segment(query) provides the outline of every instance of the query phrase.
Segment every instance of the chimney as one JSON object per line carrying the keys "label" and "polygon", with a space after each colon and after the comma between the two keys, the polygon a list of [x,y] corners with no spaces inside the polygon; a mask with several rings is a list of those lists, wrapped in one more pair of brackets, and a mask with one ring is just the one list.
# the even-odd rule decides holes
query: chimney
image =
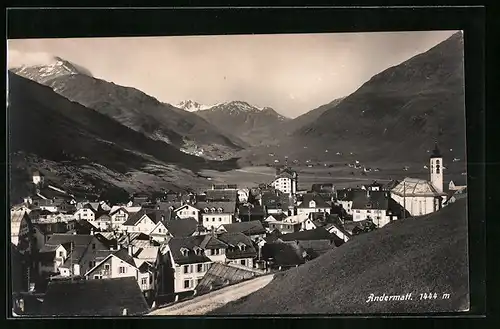
{"label": "chimney", "polygon": [[123,317],[124,316],[127,316],[128,315],[128,311],[127,308],[124,308],[122,312]]}
{"label": "chimney", "polygon": [[94,228],[91,228],[90,235],[94,235]]}
{"label": "chimney", "polygon": [[133,256],[133,246],[132,244],[128,244],[127,249],[128,247],[128,253],[132,258]]}

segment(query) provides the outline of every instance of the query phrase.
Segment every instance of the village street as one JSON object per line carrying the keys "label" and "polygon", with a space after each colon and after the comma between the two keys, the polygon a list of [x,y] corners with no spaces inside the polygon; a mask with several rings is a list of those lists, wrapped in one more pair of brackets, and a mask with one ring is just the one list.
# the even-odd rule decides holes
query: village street
{"label": "village street", "polygon": [[210,293],[164,308],[153,311],[147,315],[159,316],[157,315],[200,315],[205,314],[230,302],[246,296],[264,287],[272,280],[274,275],[271,274],[263,276],[247,281],[226,287]]}

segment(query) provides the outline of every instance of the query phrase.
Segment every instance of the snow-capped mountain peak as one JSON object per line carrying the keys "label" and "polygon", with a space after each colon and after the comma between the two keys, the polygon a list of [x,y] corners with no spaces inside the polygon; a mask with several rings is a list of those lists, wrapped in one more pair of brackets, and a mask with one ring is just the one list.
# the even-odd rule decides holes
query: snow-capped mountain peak
{"label": "snow-capped mountain peak", "polygon": [[218,105],[220,104],[210,105],[204,105],[192,100],[184,100],[186,101],[182,101],[176,105],[174,105],[178,108],[183,109],[190,112],[198,111],[202,110],[206,110]]}
{"label": "snow-capped mountain peak", "polygon": [[32,66],[23,65],[19,67],[11,69],[11,71],[19,75],[24,77],[41,83],[61,76],[68,75],[82,74],[87,75],[93,77],[89,70],[56,56],[54,56],[51,62],[45,64],[41,64]]}

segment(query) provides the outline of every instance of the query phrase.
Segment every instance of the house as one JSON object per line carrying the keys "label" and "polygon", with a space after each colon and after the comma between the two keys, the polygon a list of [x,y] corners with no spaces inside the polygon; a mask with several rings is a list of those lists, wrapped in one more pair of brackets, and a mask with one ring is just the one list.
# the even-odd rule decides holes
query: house
{"label": "house", "polygon": [[338,239],[336,236],[330,233],[323,227],[319,227],[319,228],[311,230],[300,231],[288,234],[284,234],[279,237],[282,241],[302,241],[323,240],[328,240],[332,242],[337,246],[343,245],[343,241]]}
{"label": "house", "polygon": [[254,240],[260,237],[265,237],[266,231],[263,226],[261,221],[251,221],[247,222],[240,222],[229,224],[221,225],[217,230],[217,232],[241,233],[249,237]]}
{"label": "house", "polygon": [[144,209],[137,212],[132,215],[123,223],[122,222],[121,230],[127,232],[142,232],[148,234],[154,230],[155,230],[155,233],[162,233],[166,234],[165,228],[162,222],[165,220],[165,213],[160,210],[154,210]]}
{"label": "house", "polygon": [[331,240],[327,239],[321,239],[319,240],[303,240],[297,241],[298,246],[305,251],[306,255],[304,256],[305,260],[310,260],[314,259],[327,252],[337,247]]}
{"label": "house", "polygon": [[193,218],[188,219],[172,220],[165,222],[165,226],[168,234],[172,237],[188,237],[193,235],[199,228],[199,221]]}
{"label": "house", "polygon": [[113,206],[110,211],[109,214],[111,216],[112,228],[115,229],[121,229],[122,224],[126,222],[130,216],[131,216],[135,213],[139,212],[141,209],[141,207],[135,207],[117,206]]}
{"label": "house", "polygon": [[362,186],[361,189],[371,191],[382,191],[383,189],[383,185],[375,181],[373,183],[365,185]]}
{"label": "house", "polygon": [[358,191],[354,193],[352,209],[354,214],[353,221],[370,220],[378,227],[382,227],[394,220],[397,220],[400,214],[399,207],[395,201],[391,199],[389,192],[383,191],[375,191],[368,190],[364,191]]}
{"label": "house", "polygon": [[51,276],[59,274],[59,268],[64,262],[67,258],[68,250],[66,250],[62,244],[52,245],[47,244],[40,249],[38,254],[39,264],[38,268],[39,270],[39,274],[43,276]]}
{"label": "house", "polygon": [[359,189],[340,189],[342,190],[337,190],[336,195],[336,201],[335,203],[339,205],[344,209],[347,214],[351,216],[353,215],[352,206],[354,196],[355,192],[361,190]]}
{"label": "house", "polygon": [[173,210],[173,217],[177,217],[181,219],[193,218],[198,219],[200,215],[200,211],[197,207],[187,204],[185,204]]}
{"label": "house", "polygon": [[340,239],[345,242],[346,242],[351,238],[351,234],[344,229],[343,225],[341,225],[337,223],[329,223],[324,226],[324,227],[328,232],[335,235]]}
{"label": "house", "polygon": [[95,219],[93,222],[89,222],[100,231],[111,230],[112,228],[112,219],[108,212],[97,212],[95,215]]}
{"label": "house", "polygon": [[467,186],[465,180],[451,180],[449,183],[448,187],[449,191],[461,191],[465,190]]}
{"label": "house", "polygon": [[195,204],[196,208],[200,210],[201,214],[201,220],[204,227],[209,230],[213,228],[216,228],[224,224],[229,224],[233,223],[235,215],[236,209],[236,202],[199,202]]}
{"label": "house", "polygon": [[39,186],[39,187],[43,186],[45,181],[45,177],[40,171],[36,170],[35,169],[32,173],[32,181],[35,186]]}
{"label": "house", "polygon": [[157,283],[158,287],[158,294],[161,296],[182,296],[193,293],[195,288],[199,283],[212,264],[212,260],[206,255],[205,250],[201,246],[202,242],[207,240],[205,236],[193,236],[189,237],[174,238],[170,239],[161,252],[161,259],[158,261],[159,275]]}
{"label": "house", "polygon": [[266,217],[266,211],[264,207],[259,205],[247,204],[239,206],[238,211],[238,219],[243,222],[244,221],[264,221]]}
{"label": "house", "polygon": [[278,240],[274,242],[266,243],[262,248],[262,257],[267,263],[267,267],[271,269],[284,270],[289,268],[296,267],[300,265],[305,263],[305,257],[307,254],[303,249],[296,241],[286,242]]}
{"label": "house", "polygon": [[[68,280],[56,281],[49,283],[42,307],[41,315],[48,316],[85,316],[89,317],[102,316],[121,316],[125,315],[138,316],[146,314],[149,310],[147,303],[135,279],[131,277],[97,280],[82,280],[74,281]],[[68,295],[72,300],[68,303]]]}
{"label": "house", "polygon": [[238,189],[237,192],[238,199],[239,203],[243,204],[244,203],[248,202],[248,201],[250,197],[250,191],[248,188],[244,188],[242,189]]}
{"label": "house", "polygon": [[96,218],[97,208],[94,208],[90,203],[86,203],[79,209],[74,213],[75,218],[79,220],[83,219],[88,221],[91,222],[95,221]]}
{"label": "house", "polygon": [[327,203],[327,202],[317,194],[309,193],[304,195],[303,194],[302,202],[299,203],[297,207],[297,214],[303,214],[308,215],[311,213],[322,212],[330,214],[331,210],[331,205]]}
{"label": "house", "polygon": [[322,184],[312,184],[311,191],[311,192],[316,193],[332,193],[335,191],[334,186],[333,184],[329,183],[326,183]]}
{"label": "house", "polygon": [[267,214],[279,214],[284,213],[290,215],[294,213],[293,201],[290,196],[278,190],[269,191],[262,193],[260,200],[260,205],[264,207]]}
{"label": "house", "polygon": [[242,233],[236,232],[228,232],[226,233],[218,234],[217,239],[223,242],[227,245],[225,249],[225,256],[226,258],[225,263],[230,263],[245,266],[253,269],[254,264],[254,260],[257,256],[257,252],[253,244],[251,238]]}
{"label": "house", "polygon": [[29,235],[29,226],[32,221],[30,216],[28,216],[28,212],[23,210],[15,210],[10,213],[11,237],[11,241],[15,246],[19,246],[19,240]]}
{"label": "house", "polygon": [[206,201],[215,202],[237,202],[238,200],[238,191],[236,190],[222,190],[216,189],[214,190],[209,190],[205,192],[205,199]]}
{"label": "house", "polygon": [[275,178],[271,184],[274,188],[290,196],[295,195],[297,191],[298,181],[298,176],[297,172],[288,167],[281,168],[277,168]]}
{"label": "house", "polygon": [[66,257],[64,258],[64,262],[57,266],[57,269],[61,276],[82,275],[96,264],[99,259],[109,252],[106,246],[94,236],[90,235],[66,234],[53,234],[46,243],[44,247],[49,249],[52,247],[62,245],[66,251]]}
{"label": "house", "polygon": [[37,222],[33,224],[33,231],[34,239],[36,243],[36,250],[41,250],[49,239],[51,235],[56,234],[66,233],[70,230],[67,223],[63,222],[47,222],[45,223],[41,222]]}
{"label": "house", "polygon": [[308,216],[304,214],[289,216],[281,221],[270,221],[266,220],[268,227],[269,231],[277,230],[283,234],[295,232],[299,231],[302,226],[302,223],[307,220]]}
{"label": "house", "polygon": [[155,289],[155,284],[156,280],[152,268],[152,264],[147,264],[147,260],[141,260],[134,258],[134,246],[130,244],[127,249],[122,249],[110,254],[85,273],[85,277],[90,280],[95,279],[104,279],[130,277],[134,277],[136,280],[140,288],[145,294],[149,298]]}
{"label": "house", "polygon": [[449,190],[445,199],[443,206],[446,206],[452,203],[453,203],[462,198],[466,198],[467,196],[467,187],[466,187],[463,189]]}
{"label": "house", "polygon": [[233,190],[237,190],[237,188],[238,188],[236,184],[216,184],[212,185],[212,190],[229,190],[229,191]]}

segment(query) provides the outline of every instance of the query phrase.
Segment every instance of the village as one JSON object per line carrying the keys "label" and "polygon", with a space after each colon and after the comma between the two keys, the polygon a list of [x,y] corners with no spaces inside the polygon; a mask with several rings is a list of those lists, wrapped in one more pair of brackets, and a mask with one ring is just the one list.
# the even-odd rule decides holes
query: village
{"label": "village", "polygon": [[203,191],[180,193],[167,191],[158,197],[140,194],[132,194],[128,203],[112,204],[107,200],[81,200],[48,181],[40,171],[34,171],[32,177],[33,193],[11,209],[11,256],[13,287],[13,312],[17,315],[48,315],[55,316],[90,315],[139,315],[257,277],[297,267],[364,234],[406,218],[423,216],[437,211],[460,198],[466,197],[467,186],[450,181],[445,191],[443,184],[443,158],[436,143],[429,160],[429,180],[409,178],[384,184],[374,182],[358,187],[336,189],[333,183],[312,184],[308,190],[298,190],[299,173],[287,165],[276,167],[275,177],[267,184],[251,187],[228,184],[215,184]]}

